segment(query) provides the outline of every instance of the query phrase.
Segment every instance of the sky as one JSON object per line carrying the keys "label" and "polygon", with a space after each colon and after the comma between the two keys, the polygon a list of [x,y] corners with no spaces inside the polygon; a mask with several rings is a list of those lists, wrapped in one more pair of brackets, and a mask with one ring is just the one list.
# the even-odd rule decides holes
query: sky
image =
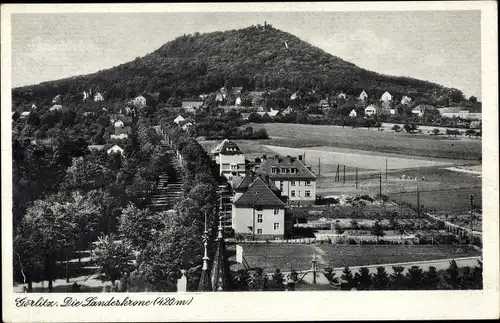
{"label": "sky", "polygon": [[167,42],[184,34],[209,32],[243,28],[253,25],[268,23],[332,54],[366,69],[389,75],[413,77],[460,89],[467,97],[473,95],[481,99],[481,40],[480,11],[324,12],[283,12],[133,13],[12,14],[12,83],[14,87],[33,84],[78,75],[92,73],[124,63],[154,51]]}

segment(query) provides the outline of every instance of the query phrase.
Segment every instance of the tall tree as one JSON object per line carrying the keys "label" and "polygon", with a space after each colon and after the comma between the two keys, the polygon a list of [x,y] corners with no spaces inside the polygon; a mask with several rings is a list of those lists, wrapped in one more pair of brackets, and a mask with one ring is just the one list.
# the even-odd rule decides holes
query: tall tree
{"label": "tall tree", "polygon": [[381,267],[377,267],[377,273],[373,275],[373,285],[375,290],[386,290],[389,284],[389,277],[385,269],[385,267],[379,266]]}
{"label": "tall tree", "polygon": [[418,266],[411,266],[408,270],[406,276],[406,285],[408,289],[412,290],[416,290],[423,289],[423,285],[424,275],[422,269]]}
{"label": "tall tree", "polygon": [[449,266],[446,270],[444,275],[445,281],[449,286],[452,289],[459,289],[460,285],[460,281],[459,272],[457,264],[455,260],[451,260]]}
{"label": "tall tree", "polygon": [[357,289],[362,290],[370,290],[372,287],[372,276],[369,271],[369,269],[365,267],[360,267],[359,272],[355,274],[355,280],[357,284]]}
{"label": "tall tree", "polygon": [[390,285],[391,289],[397,290],[401,290],[406,288],[405,280],[405,276],[403,275],[404,269],[404,267],[400,266],[393,266],[393,272],[390,276]]}

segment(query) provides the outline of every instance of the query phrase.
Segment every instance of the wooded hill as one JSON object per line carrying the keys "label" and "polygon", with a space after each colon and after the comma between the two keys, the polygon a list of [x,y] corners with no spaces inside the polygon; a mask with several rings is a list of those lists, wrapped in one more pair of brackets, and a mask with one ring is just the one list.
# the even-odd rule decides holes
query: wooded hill
{"label": "wooded hill", "polygon": [[442,96],[459,98],[464,96],[459,90],[448,88],[432,83],[407,77],[394,77],[371,72],[315,47],[293,35],[275,28],[270,25],[258,25],[242,29],[201,34],[185,35],[167,43],[152,53],[127,63],[91,74],[67,78],[13,89],[13,105],[33,103],[49,104],[53,97],[60,94],[71,100],[77,100],[84,90],[103,93],[106,99],[123,99],[147,92],[158,92],[170,95],[175,94],[180,97],[187,97],[215,91],[224,85],[235,86],[243,86],[244,90],[255,90],[276,89],[282,87],[295,91],[301,89],[315,90],[320,93],[342,92],[358,95],[364,88],[370,97],[378,97],[387,90],[396,98],[405,95],[416,97],[437,98]]}

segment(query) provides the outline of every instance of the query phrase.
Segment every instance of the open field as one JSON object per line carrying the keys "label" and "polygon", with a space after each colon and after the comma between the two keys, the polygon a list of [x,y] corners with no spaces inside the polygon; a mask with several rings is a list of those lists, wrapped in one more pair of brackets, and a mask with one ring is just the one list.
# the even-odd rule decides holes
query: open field
{"label": "open field", "polygon": [[[311,262],[313,254],[319,257],[318,262],[320,268],[331,267],[358,266],[391,263],[466,257],[480,255],[480,252],[463,245],[452,246],[446,245],[341,245],[319,244],[304,245],[298,244],[289,245],[261,244],[243,244],[243,254],[250,267],[261,267],[267,271],[274,271],[277,267],[282,271],[289,271],[291,267],[297,270],[303,270],[311,268]],[[242,265],[236,264],[232,269],[236,269]]]}
{"label": "open field", "polygon": [[255,128],[265,128],[271,139],[261,143],[269,145],[293,147],[305,147],[329,146],[374,151],[388,153],[395,153],[429,157],[459,159],[477,160],[481,159],[481,140],[444,140],[439,136],[433,136],[391,132],[374,129],[358,128],[353,129],[348,127],[293,124],[267,123],[263,124],[248,124]]}

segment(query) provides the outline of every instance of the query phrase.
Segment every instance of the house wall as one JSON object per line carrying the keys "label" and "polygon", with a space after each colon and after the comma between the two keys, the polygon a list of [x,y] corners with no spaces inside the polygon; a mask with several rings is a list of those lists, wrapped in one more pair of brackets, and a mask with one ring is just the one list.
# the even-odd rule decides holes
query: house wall
{"label": "house wall", "polygon": [[[260,211],[253,208],[239,208],[233,205],[232,210],[232,226],[236,234],[242,235],[246,238],[265,239],[283,238],[285,234],[285,208],[277,208],[278,214],[274,214],[274,208],[264,208]],[[274,229],[274,223],[278,223],[279,227],[278,229]],[[262,222],[259,222],[259,214],[262,215]],[[252,227],[253,231],[247,227]]]}
{"label": "house wall", "polygon": [[[310,202],[314,202],[316,197],[316,180],[310,180],[310,185],[306,185],[306,181],[302,180],[274,179],[271,177],[276,187],[281,190],[281,196],[287,196],[292,201]],[[306,196],[306,191],[310,191],[310,196]],[[293,191],[295,192],[295,196],[293,196]]]}

